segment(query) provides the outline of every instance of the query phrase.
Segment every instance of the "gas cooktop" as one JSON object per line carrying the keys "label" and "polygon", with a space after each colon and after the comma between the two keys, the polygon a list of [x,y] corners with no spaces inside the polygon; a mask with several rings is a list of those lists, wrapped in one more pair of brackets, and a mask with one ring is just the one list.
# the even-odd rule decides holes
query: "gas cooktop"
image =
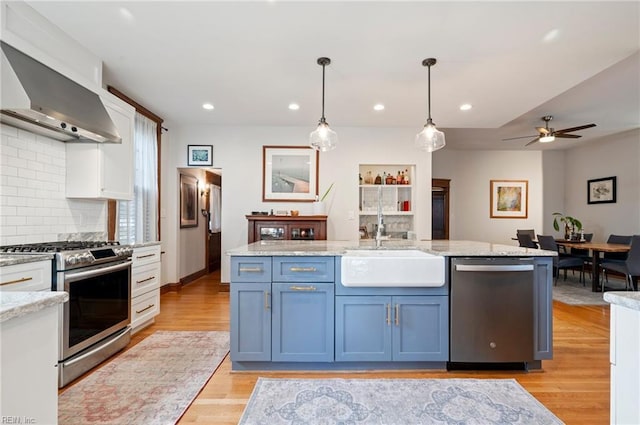
{"label": "gas cooktop", "polygon": [[121,244],[117,241],[58,241],[56,242],[49,242],[13,245],[0,246],[0,252],[7,253],[18,253],[22,252],[27,253],[31,252],[48,253],[52,253],[77,250],[82,250],[105,247],[108,246],[117,246]]}

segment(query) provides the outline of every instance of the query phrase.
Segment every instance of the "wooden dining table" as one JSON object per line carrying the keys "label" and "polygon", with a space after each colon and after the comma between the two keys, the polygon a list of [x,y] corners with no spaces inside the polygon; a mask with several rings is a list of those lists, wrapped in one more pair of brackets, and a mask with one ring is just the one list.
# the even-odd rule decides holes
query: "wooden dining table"
{"label": "wooden dining table", "polygon": [[589,242],[585,242],[561,240],[556,240],[556,244],[569,248],[583,249],[581,250],[589,249],[592,254],[592,292],[599,292],[599,279],[600,253],[607,252],[622,253],[630,251],[630,245],[609,243]]}

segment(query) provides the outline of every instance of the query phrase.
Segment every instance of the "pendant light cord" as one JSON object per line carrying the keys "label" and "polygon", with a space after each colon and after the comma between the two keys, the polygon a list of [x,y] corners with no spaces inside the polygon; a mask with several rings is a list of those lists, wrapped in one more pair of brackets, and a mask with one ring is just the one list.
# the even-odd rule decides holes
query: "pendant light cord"
{"label": "pendant light cord", "polygon": [[323,71],[322,72],[322,113],[321,122],[325,122],[324,108],[325,102],[325,66],[326,66],[323,62],[322,67]]}
{"label": "pendant light cord", "polygon": [[428,68],[428,120],[431,121],[431,109],[430,90],[430,71],[431,65],[429,65]]}

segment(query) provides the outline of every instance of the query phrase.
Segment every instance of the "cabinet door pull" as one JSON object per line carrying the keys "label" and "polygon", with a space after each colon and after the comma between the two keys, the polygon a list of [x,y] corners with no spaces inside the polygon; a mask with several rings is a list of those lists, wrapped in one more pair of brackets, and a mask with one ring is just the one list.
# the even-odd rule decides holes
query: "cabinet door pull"
{"label": "cabinet door pull", "polygon": [[398,326],[399,326],[399,304],[396,304],[395,307],[395,325]]}
{"label": "cabinet door pull", "polygon": [[263,270],[262,268],[258,267],[240,267],[239,270],[241,272],[262,272]]}
{"label": "cabinet door pull", "polygon": [[155,253],[151,253],[153,254],[149,254],[136,256],[136,259],[139,259],[151,257],[155,256]]}
{"label": "cabinet door pull", "polygon": [[155,276],[152,276],[148,278],[141,280],[135,282],[138,284],[139,284],[155,279]]}
{"label": "cabinet door pull", "polygon": [[265,291],[264,294],[264,306],[265,310],[269,310],[270,308],[269,301],[269,297],[270,293],[267,291]]}
{"label": "cabinet door pull", "polygon": [[136,314],[139,314],[155,306],[155,304],[151,304],[141,310],[136,310]]}
{"label": "cabinet door pull", "polygon": [[386,304],[386,321],[387,325],[391,326],[391,316],[390,318],[391,313],[390,310],[391,306],[390,304]]}
{"label": "cabinet door pull", "polygon": [[1,283],[0,282],[0,286],[2,286],[17,283],[25,282],[31,280],[33,280],[33,277],[24,277],[19,279],[18,279]]}
{"label": "cabinet door pull", "polygon": [[293,291],[316,291],[316,287],[314,286],[292,286],[288,288]]}
{"label": "cabinet door pull", "polygon": [[315,272],[318,270],[314,267],[291,267],[290,270],[292,272]]}

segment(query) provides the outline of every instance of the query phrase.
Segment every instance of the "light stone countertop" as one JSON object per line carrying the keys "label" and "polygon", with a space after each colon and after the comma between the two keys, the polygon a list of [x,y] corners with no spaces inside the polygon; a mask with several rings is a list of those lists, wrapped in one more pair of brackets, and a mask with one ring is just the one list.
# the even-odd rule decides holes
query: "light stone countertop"
{"label": "light stone countertop", "polygon": [[[431,241],[399,240],[384,240],[380,249],[417,249],[431,254],[445,256],[537,256],[557,256],[557,252],[515,246],[474,241],[435,240]],[[375,241],[371,240],[339,241],[310,241],[279,240],[275,241],[260,241],[226,251],[226,255],[237,256],[310,256],[314,255],[323,256],[337,256],[345,254],[345,250],[370,249],[375,249]]]}
{"label": "light stone countertop", "polygon": [[54,254],[45,254],[23,253],[2,253],[0,256],[0,267],[9,266],[19,264],[50,260],[54,259]]}
{"label": "light stone countertop", "polygon": [[36,312],[52,306],[66,302],[69,298],[68,293],[63,291],[43,291],[31,292],[9,291],[0,292],[0,323]]}
{"label": "light stone countertop", "polygon": [[137,243],[131,245],[132,248],[137,248],[151,246],[157,245],[161,245],[162,242],[160,241],[153,241],[149,242]]}
{"label": "light stone countertop", "polygon": [[611,291],[613,292],[604,292],[604,300],[610,303],[626,307],[631,309],[640,311],[640,292]]}

